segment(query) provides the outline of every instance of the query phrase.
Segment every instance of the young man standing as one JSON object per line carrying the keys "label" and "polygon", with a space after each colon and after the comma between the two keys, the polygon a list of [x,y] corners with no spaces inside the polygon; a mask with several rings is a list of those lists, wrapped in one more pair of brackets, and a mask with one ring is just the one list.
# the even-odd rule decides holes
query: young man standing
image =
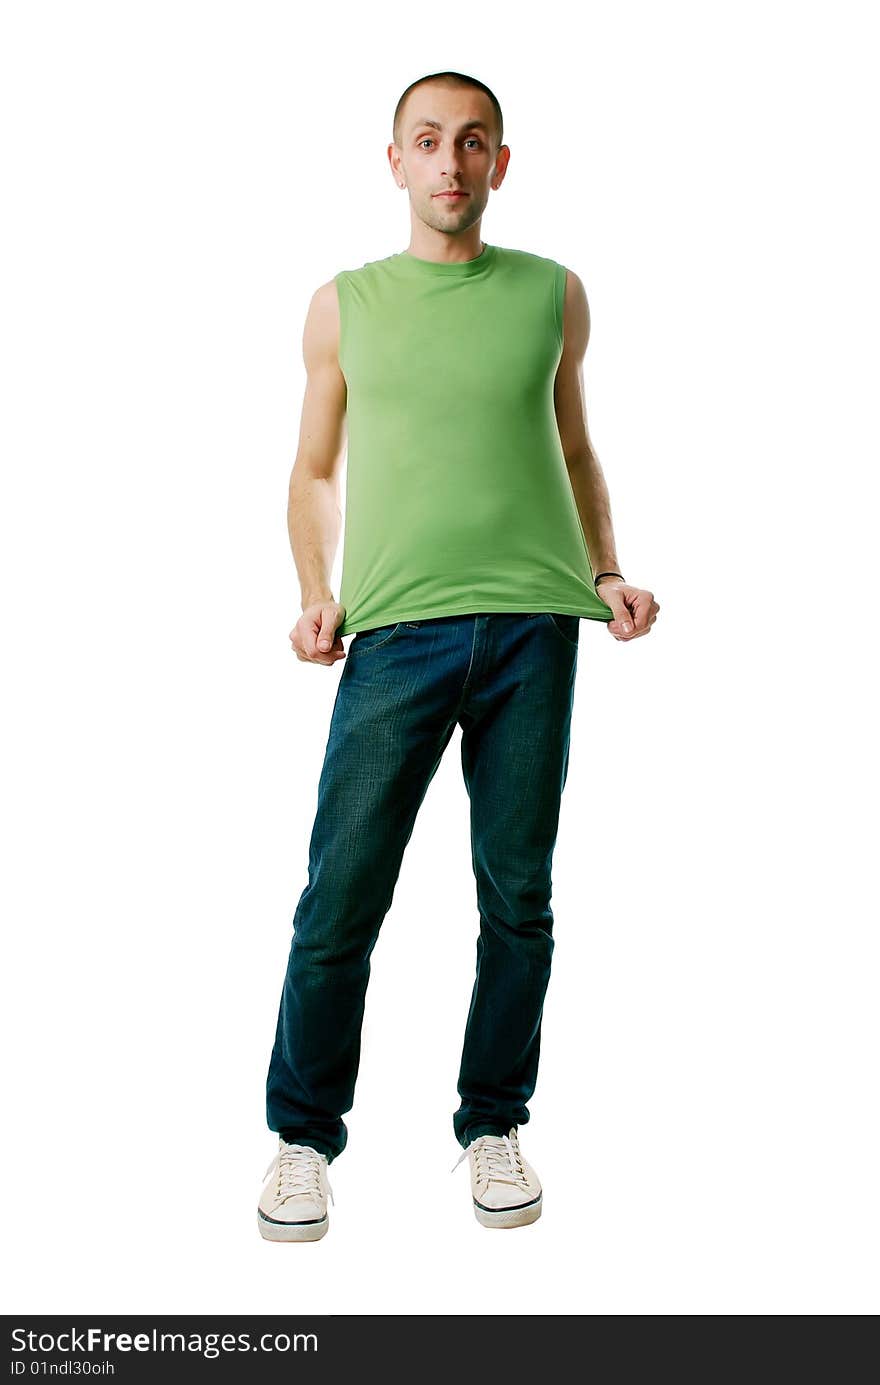
{"label": "young man standing", "polygon": [[[258,1206],[258,1229],[267,1240],[315,1240],[327,1231],[328,1165],[347,1145],[343,1116],[353,1105],[370,960],[419,808],[456,725],[460,725],[480,920],[476,976],[464,1038],[453,1132],[470,1164],[472,1205],[482,1226],[513,1227],[536,1221],[542,1209],[542,1185],[518,1144],[537,1079],[542,1012],[552,953],[551,864],[568,765],[570,724],[581,618],[601,620],[619,642],[648,634],[660,609],[651,592],[624,582],[617,560],[607,488],[587,431],[580,372],[590,330],[587,300],[579,277],[553,260],[483,242],[480,221],[491,191],[502,185],[509,159],[498,101],[485,85],[461,73],[439,73],[413,82],[398,102],[388,160],[396,182],[410,195],[410,248],[337,275],[312,298],[303,338],[307,380],[299,445],[290,485],[290,535],[304,606],[290,639],[299,660],[329,666],[346,659],[336,692],[309,853],[309,882],[299,901],[267,1081],[267,1120],[280,1139]],[[347,430],[348,460],[342,582],[338,603],[328,583],[340,530],[339,477]]]}

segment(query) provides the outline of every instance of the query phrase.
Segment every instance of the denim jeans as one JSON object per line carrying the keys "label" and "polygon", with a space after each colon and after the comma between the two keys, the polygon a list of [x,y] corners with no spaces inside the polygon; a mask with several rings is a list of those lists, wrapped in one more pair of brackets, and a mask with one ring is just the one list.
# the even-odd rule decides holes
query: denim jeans
{"label": "denim jeans", "polygon": [[[402,622],[357,633],[348,648],[333,707],[309,851],[308,882],[297,905],[266,1090],[268,1126],[289,1142],[309,1144],[333,1159],[345,1149],[348,1131],[341,1116],[353,1107],[371,955],[392,898],[416,815],[456,725],[460,723],[462,768],[470,802],[471,845],[480,923],[476,949],[476,974],[466,1026],[457,1090],[462,1101],[453,1116],[454,1136],[464,1147],[482,1133],[502,1134],[527,1122],[538,1069],[542,1013],[552,957],[551,865],[569,759],[570,724],[577,663],[580,616],[563,614],[482,613]],[[426,956],[422,984],[429,985],[430,957]]]}

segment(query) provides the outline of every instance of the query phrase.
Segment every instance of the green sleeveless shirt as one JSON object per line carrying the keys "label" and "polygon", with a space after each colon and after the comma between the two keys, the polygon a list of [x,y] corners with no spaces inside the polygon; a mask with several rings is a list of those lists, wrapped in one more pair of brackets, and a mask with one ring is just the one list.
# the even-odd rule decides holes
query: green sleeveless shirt
{"label": "green sleeveless shirt", "polygon": [[348,451],[342,575],[339,600],[347,613],[336,634],[343,635],[394,622],[481,612],[560,612],[609,622],[614,612],[597,594],[556,422],[553,388],[563,342],[564,265],[536,254],[485,244],[480,256],[459,264],[434,263],[402,252],[335,275],[340,309],[339,361],[347,386]]}

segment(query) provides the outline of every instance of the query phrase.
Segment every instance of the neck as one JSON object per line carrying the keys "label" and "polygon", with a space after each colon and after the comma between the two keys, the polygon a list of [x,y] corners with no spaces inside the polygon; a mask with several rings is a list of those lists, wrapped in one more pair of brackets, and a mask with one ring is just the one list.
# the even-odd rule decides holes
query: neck
{"label": "neck", "polygon": [[420,226],[421,235],[414,227],[406,253],[418,259],[441,263],[463,263],[479,257],[484,249],[479,227],[472,227],[459,235],[447,235],[440,233],[431,233],[425,228]]}

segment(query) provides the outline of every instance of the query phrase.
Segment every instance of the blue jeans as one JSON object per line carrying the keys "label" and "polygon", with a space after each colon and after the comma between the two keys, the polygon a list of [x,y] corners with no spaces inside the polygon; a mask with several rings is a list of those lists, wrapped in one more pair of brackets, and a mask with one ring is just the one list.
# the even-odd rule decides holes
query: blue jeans
{"label": "blue jeans", "polygon": [[457,723],[461,725],[461,765],[470,801],[471,844],[480,919],[475,977],[457,1088],[462,1102],[452,1118],[455,1137],[464,1147],[480,1133],[502,1134],[525,1123],[537,1078],[542,1014],[552,957],[551,865],[568,762],[580,616],[563,614],[482,613],[402,622],[356,633],[347,651],[332,713],[309,852],[308,883],[298,902],[266,1089],[268,1126],[289,1142],[309,1144],[333,1159],[345,1149],[348,1131],[341,1116],[353,1106],[371,954],[392,898],[416,815]]}

